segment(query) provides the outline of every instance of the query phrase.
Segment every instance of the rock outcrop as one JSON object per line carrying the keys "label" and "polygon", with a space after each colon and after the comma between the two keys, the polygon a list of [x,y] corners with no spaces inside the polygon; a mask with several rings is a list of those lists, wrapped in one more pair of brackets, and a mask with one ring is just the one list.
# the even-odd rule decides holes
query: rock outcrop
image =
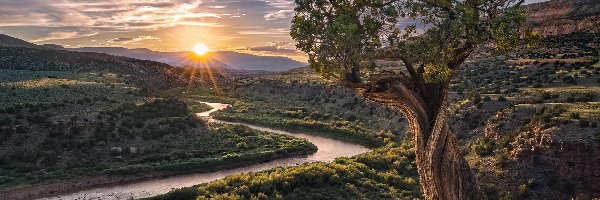
{"label": "rock outcrop", "polygon": [[527,5],[526,4],[525,8],[529,15],[527,24],[534,32],[544,36],[561,35],[577,32],[598,32],[600,17],[600,1],[596,0],[552,0],[545,2]]}

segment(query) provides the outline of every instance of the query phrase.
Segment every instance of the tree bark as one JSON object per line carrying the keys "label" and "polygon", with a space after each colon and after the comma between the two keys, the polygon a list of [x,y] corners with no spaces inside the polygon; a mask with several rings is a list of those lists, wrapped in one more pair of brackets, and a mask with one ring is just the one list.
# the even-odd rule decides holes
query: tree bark
{"label": "tree bark", "polygon": [[478,186],[476,179],[462,155],[458,146],[458,142],[451,132],[446,119],[448,83],[434,84],[425,84],[425,91],[419,91],[414,84],[408,81],[403,82],[401,78],[397,78],[390,81],[379,82],[374,85],[355,89],[359,94],[369,99],[400,111],[407,117],[416,147],[416,162],[420,178],[420,183],[423,194],[427,199],[458,200],[485,199]]}
{"label": "tree bark", "polygon": [[360,67],[358,66],[353,66],[351,69],[351,71],[347,73],[346,73],[345,77],[346,76],[344,80],[351,84],[357,84],[362,82],[360,75]]}

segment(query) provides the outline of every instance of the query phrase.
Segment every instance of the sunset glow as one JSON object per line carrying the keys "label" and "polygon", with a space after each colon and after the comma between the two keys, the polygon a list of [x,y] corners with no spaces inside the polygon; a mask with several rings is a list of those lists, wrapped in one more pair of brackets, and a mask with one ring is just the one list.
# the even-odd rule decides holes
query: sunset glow
{"label": "sunset glow", "polygon": [[[15,1],[5,0],[0,2],[0,33],[13,36],[39,44],[57,44],[67,48],[86,47],[110,47],[143,48],[165,52],[188,51],[196,43],[201,41],[213,51],[233,51],[257,55],[282,56],[305,62],[307,58],[306,54],[296,49],[295,44],[290,35],[290,30],[294,7],[294,0],[254,0],[250,1],[196,0],[114,0],[104,1],[96,0],[76,1],[72,0],[50,1]],[[526,0],[527,4],[544,0]]]}
{"label": "sunset glow", "polygon": [[209,49],[206,45],[202,43],[199,43],[194,46],[193,51],[195,54],[200,56],[206,54],[209,50]]}

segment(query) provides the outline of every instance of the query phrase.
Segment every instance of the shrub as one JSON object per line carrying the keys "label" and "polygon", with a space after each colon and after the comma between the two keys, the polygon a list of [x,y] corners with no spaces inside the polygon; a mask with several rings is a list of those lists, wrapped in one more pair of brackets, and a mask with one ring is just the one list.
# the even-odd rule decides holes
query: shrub
{"label": "shrub", "polygon": [[0,126],[8,125],[12,124],[12,118],[8,117],[6,117],[1,120],[0,121]]}
{"label": "shrub", "polygon": [[506,101],[506,97],[502,95],[498,97],[498,101]]}
{"label": "shrub", "polygon": [[234,153],[231,153],[227,154],[221,158],[225,161],[233,161],[238,159],[242,157],[240,154]]}
{"label": "shrub", "polygon": [[570,113],[569,118],[572,119],[580,119],[580,114],[576,112],[572,112],[574,113]]}
{"label": "shrub", "polygon": [[579,121],[579,126],[582,127],[588,127],[590,123],[588,120],[582,119],[580,120]]}
{"label": "shrub", "polygon": [[158,200],[196,200],[196,199],[200,194],[199,190],[195,187],[186,187],[188,188],[184,188],[173,190],[165,194],[164,194],[149,198],[147,199]]}
{"label": "shrub", "polygon": [[48,118],[42,115],[31,115],[33,116],[28,116],[27,119],[30,123],[35,124],[41,124],[45,122],[46,122],[47,119]]}
{"label": "shrub", "polygon": [[491,97],[489,96],[485,96],[483,99],[483,101],[487,102],[491,100]]}
{"label": "shrub", "polygon": [[476,141],[475,143],[471,144],[471,150],[477,154],[478,155],[483,157],[491,155],[495,149],[496,143],[492,139],[488,137],[484,137]]}

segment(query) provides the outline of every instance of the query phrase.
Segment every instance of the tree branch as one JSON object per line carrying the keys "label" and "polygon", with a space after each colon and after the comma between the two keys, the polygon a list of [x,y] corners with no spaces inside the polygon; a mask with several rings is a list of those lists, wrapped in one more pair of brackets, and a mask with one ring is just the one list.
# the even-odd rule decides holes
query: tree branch
{"label": "tree branch", "polygon": [[424,92],[424,82],[422,77],[422,73],[418,73],[415,69],[412,63],[404,56],[400,55],[400,60],[404,63],[406,68],[410,75],[417,89],[417,92],[420,93]]}

